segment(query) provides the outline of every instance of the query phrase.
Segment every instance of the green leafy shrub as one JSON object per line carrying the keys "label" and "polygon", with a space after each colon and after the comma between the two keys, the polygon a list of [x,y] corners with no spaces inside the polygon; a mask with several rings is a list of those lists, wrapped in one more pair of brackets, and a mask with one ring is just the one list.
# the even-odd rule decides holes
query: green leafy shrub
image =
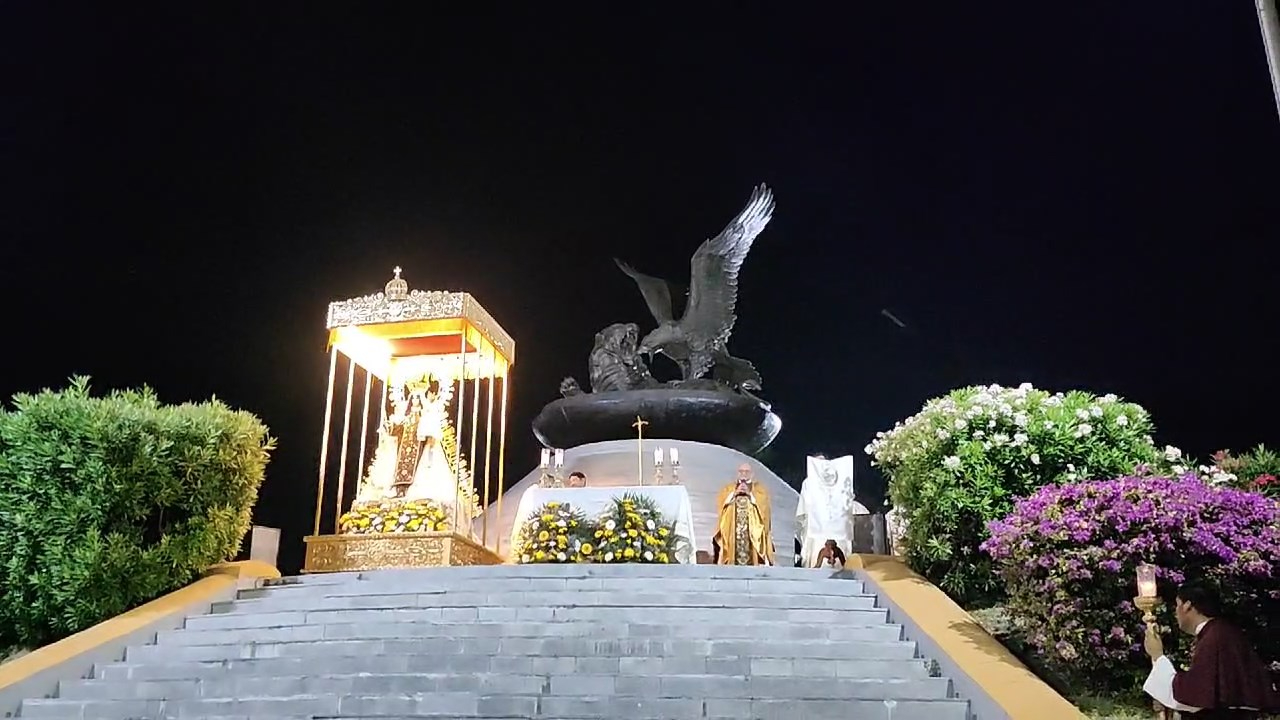
{"label": "green leafy shrub", "polygon": [[1225,484],[1242,489],[1260,493],[1272,498],[1280,500],[1280,453],[1270,450],[1263,445],[1259,445],[1252,450],[1240,455],[1234,455],[1228,450],[1222,450],[1212,456],[1213,465],[1200,468],[1201,473],[1216,484]]}
{"label": "green leafy shrub", "polygon": [[[1139,464],[1167,462],[1151,440],[1152,424],[1146,410],[1111,395],[1097,396],[1082,391],[1052,394],[1024,384],[1015,389],[996,386],[962,388],[928,402],[921,412],[877,436],[865,451],[885,473],[894,510],[905,519],[907,564],[964,604],[977,605],[997,599],[1003,593],[988,556],[978,550],[987,536],[987,523],[1007,516],[1016,501],[1044,485],[1072,482],[1093,477],[1117,477],[1133,471]],[[1166,448],[1169,457],[1182,455],[1176,448]]]}
{"label": "green leafy shrub", "polygon": [[65,391],[14,396],[11,410],[0,412],[0,615],[0,646],[38,646],[67,636],[191,582],[209,566],[233,557],[250,526],[252,509],[274,444],[265,426],[250,413],[236,411],[217,401],[163,407],[150,389],[91,397],[87,378],[76,378]]}

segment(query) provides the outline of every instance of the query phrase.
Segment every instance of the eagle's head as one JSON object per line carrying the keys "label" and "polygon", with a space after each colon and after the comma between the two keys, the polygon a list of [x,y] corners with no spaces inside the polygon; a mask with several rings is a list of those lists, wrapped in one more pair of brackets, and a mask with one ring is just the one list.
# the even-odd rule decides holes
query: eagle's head
{"label": "eagle's head", "polygon": [[683,357],[684,353],[673,346],[684,345],[684,333],[676,323],[662,323],[657,328],[646,335],[640,342],[637,351],[651,360],[655,353],[661,353],[669,356]]}

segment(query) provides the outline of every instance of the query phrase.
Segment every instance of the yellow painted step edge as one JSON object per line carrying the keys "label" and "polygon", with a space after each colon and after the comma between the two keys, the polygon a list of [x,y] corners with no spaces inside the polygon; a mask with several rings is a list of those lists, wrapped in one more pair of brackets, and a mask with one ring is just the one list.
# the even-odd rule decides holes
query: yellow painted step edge
{"label": "yellow painted step edge", "polygon": [[1084,720],[1083,713],[1039,678],[940,589],[907,567],[899,558],[873,555],[857,555],[851,557],[847,567],[865,573],[878,587],[886,599],[911,619],[969,678],[981,690],[1012,720]]}
{"label": "yellow painted step edge", "polygon": [[[121,640],[164,619],[178,620],[177,615],[186,616],[195,607],[234,597],[235,590],[244,581],[279,578],[280,574],[276,568],[264,562],[253,560],[219,564],[209,569],[204,577],[187,586],[56,642],[0,665],[0,694],[41,674],[67,664],[75,665],[76,661],[111,643]],[[88,671],[87,667],[76,672],[76,678]],[[55,688],[58,679],[50,679]],[[1,714],[9,708],[0,708]]]}

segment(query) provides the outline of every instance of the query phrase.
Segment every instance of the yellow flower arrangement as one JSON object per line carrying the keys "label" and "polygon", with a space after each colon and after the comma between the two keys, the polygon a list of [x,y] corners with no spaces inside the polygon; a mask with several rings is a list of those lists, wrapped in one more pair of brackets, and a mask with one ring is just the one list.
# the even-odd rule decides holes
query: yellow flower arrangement
{"label": "yellow flower arrangement", "polygon": [[531,517],[522,528],[518,556],[521,563],[567,563],[590,562],[595,550],[588,537],[592,526],[586,520],[584,514],[566,503],[548,502]]}
{"label": "yellow flower arrangement", "polygon": [[609,563],[629,562],[646,563],[674,563],[675,548],[679,538],[675,533],[673,524],[666,521],[650,498],[628,494],[614,500],[612,507],[603,514],[593,533],[597,546],[594,550],[594,561]]}
{"label": "yellow flower arrangement", "polygon": [[597,520],[590,520],[566,503],[549,502],[534,513],[522,528],[517,556],[519,563],[675,563],[677,545],[684,540],[674,533],[674,524],[665,520],[651,499],[641,496],[626,495],[616,500]]}
{"label": "yellow flower arrangement", "polygon": [[368,534],[443,531],[449,530],[451,525],[448,510],[438,503],[430,500],[413,500],[387,499],[353,505],[351,509],[340,518],[338,531],[342,534]]}

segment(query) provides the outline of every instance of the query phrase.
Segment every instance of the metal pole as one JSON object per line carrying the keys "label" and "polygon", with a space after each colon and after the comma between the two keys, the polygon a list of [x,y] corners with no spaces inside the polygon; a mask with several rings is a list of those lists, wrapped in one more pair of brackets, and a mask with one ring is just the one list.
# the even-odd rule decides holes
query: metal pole
{"label": "metal pole", "polygon": [[468,481],[471,487],[467,493],[467,527],[469,535],[474,535],[474,516],[472,512],[473,508],[470,501],[474,489],[475,473],[477,465],[476,460],[476,455],[480,394],[480,348],[477,346],[477,367],[475,372],[473,404],[472,409],[471,435],[470,448],[468,459],[469,466]]}
{"label": "metal pole", "polygon": [[492,466],[492,454],[494,394],[494,386],[497,377],[496,370],[497,365],[496,354],[496,347],[491,345],[491,362],[488,385],[486,430],[485,451],[485,462],[483,494],[482,543],[487,548],[487,530],[490,500],[490,477]]}
{"label": "metal pole", "polygon": [[1255,0],[1256,7],[1263,39],[1278,114],[1280,114],[1280,15],[1277,11],[1276,0]]}
{"label": "metal pole", "polygon": [[[502,508],[504,489],[505,443],[507,424],[508,390],[509,378],[511,370],[509,363],[504,362],[504,371],[502,379],[498,464],[497,469],[498,492],[496,512],[499,524],[502,519]],[[496,544],[501,555],[501,537],[499,536]],[[512,548],[508,548],[509,553]]]}
{"label": "metal pole", "polygon": [[461,335],[461,365],[457,391],[458,405],[457,421],[455,427],[454,466],[455,486],[455,503],[453,509],[453,525],[452,530],[454,534],[460,534],[461,526],[461,499],[461,452],[463,437],[462,433],[466,393],[467,327],[465,323]]}
{"label": "metal pole", "polygon": [[338,351],[336,345],[331,350],[331,358],[328,376],[325,416],[318,475],[318,486],[315,513],[313,535],[319,535],[327,464],[329,439],[331,428],[331,419],[337,358]]}
{"label": "metal pole", "polygon": [[359,454],[359,464],[357,468],[357,487],[359,487],[360,480],[363,476],[365,471],[365,457],[367,441],[367,429],[369,417],[369,410],[373,376],[366,367],[366,384],[364,396],[361,431],[360,447]]}
{"label": "metal pole", "polygon": [[348,456],[351,405],[353,393],[356,362],[348,355],[349,373],[347,384],[341,452],[341,457],[335,503],[334,531],[336,535],[339,530],[339,523],[342,512],[344,485]]}
{"label": "metal pole", "polygon": [[388,402],[389,388],[391,377],[390,369],[388,367],[387,375],[381,382],[381,401],[379,427],[385,424],[387,411]]}

